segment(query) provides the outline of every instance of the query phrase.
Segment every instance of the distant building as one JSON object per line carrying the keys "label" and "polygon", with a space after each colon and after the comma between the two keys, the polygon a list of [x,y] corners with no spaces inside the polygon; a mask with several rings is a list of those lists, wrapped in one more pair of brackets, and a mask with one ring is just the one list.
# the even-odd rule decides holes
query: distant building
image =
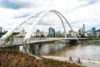
{"label": "distant building", "polygon": [[69,34],[72,34],[74,32],[71,30],[69,30]]}
{"label": "distant building", "polygon": [[92,32],[92,36],[96,36],[96,28],[94,26],[91,30]]}
{"label": "distant building", "polygon": [[23,30],[20,32],[21,33],[16,36],[25,36],[26,34],[25,29],[24,31],[24,27]]}
{"label": "distant building", "polygon": [[73,36],[71,35],[73,35],[73,31],[71,30],[69,30],[69,35]]}
{"label": "distant building", "polygon": [[89,30],[85,33],[87,33],[87,36],[92,36],[92,32],[93,31]]}
{"label": "distant building", "polygon": [[80,31],[78,31],[80,36],[83,36],[84,38],[85,34],[85,24],[83,24],[83,27],[78,30]]}
{"label": "distant building", "polygon": [[81,28],[79,30],[79,35],[83,36],[82,35],[84,36],[84,30],[85,29]]}
{"label": "distant building", "polygon": [[39,29],[37,29],[35,35],[36,36],[40,36],[41,34]]}
{"label": "distant building", "polygon": [[35,33],[35,36],[41,36],[41,33],[39,29],[37,29]]}
{"label": "distant building", "polygon": [[26,34],[25,29],[24,31],[24,27],[23,30],[19,33],[24,34]]}
{"label": "distant building", "polygon": [[48,32],[40,31],[38,28],[35,33],[34,31],[32,35],[33,36],[41,36],[42,35],[47,36],[48,34]]}
{"label": "distant building", "polygon": [[69,30],[69,34],[70,34],[74,31],[71,30]]}
{"label": "distant building", "polygon": [[2,27],[0,27],[0,32],[2,32]]}
{"label": "distant building", "polygon": [[54,36],[55,36],[55,29],[52,27],[50,27],[49,30],[49,35]]}
{"label": "distant building", "polygon": [[100,30],[99,28],[96,32],[96,37],[99,38],[100,38]]}
{"label": "distant building", "polygon": [[40,32],[39,28],[38,30],[37,28],[36,33]]}
{"label": "distant building", "polygon": [[57,31],[55,34],[56,37],[62,37],[63,35],[64,34],[60,32],[62,31]]}
{"label": "distant building", "polygon": [[83,34],[85,37],[85,24],[83,24]]}
{"label": "distant building", "polygon": [[55,33],[58,35],[61,35],[61,31],[59,31]]}
{"label": "distant building", "polygon": [[48,34],[48,32],[41,31],[41,35],[47,36]]}
{"label": "distant building", "polygon": [[69,34],[71,37],[75,37],[79,34],[77,32],[70,30],[69,29]]}

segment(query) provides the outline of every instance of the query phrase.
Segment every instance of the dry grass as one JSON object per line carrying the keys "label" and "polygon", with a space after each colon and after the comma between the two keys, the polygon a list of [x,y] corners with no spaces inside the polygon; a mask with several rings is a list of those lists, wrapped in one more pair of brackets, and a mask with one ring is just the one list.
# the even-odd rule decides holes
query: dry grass
{"label": "dry grass", "polygon": [[47,59],[43,58],[42,60],[36,60],[35,57],[29,55],[21,52],[6,50],[0,50],[0,67],[80,67],[80,66],[73,63],[63,62],[52,60],[51,59]]}

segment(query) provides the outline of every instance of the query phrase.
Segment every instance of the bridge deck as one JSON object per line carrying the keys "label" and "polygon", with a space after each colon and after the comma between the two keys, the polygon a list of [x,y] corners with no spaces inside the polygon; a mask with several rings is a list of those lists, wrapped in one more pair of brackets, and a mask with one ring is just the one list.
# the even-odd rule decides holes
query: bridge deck
{"label": "bridge deck", "polygon": [[[64,40],[88,40],[90,38],[32,38],[26,42],[21,38],[14,38],[12,43],[12,41],[10,41],[6,43],[5,42],[4,40],[0,40],[0,47],[4,47],[13,46],[20,46],[24,44],[29,44],[42,43],[53,41]],[[4,43],[5,43],[5,44],[4,45]]]}

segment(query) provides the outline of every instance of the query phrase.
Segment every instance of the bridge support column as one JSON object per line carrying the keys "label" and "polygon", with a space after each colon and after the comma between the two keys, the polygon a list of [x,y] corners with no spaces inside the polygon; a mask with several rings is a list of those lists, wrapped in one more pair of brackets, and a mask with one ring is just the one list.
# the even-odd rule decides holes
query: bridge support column
{"label": "bridge support column", "polygon": [[[38,43],[39,44],[30,44],[28,50],[30,54],[39,55],[41,55],[41,50],[42,44]],[[27,47],[26,46],[26,48],[27,48]]]}
{"label": "bridge support column", "polygon": [[21,47],[20,50],[25,53],[30,53],[29,50],[30,47],[29,44],[24,43]]}
{"label": "bridge support column", "polygon": [[70,40],[69,43],[71,45],[77,45],[78,43],[78,41],[76,40]]}
{"label": "bridge support column", "polygon": [[42,44],[40,42],[37,46],[37,51],[36,49],[37,54],[36,52],[37,55],[41,55],[41,50]]}

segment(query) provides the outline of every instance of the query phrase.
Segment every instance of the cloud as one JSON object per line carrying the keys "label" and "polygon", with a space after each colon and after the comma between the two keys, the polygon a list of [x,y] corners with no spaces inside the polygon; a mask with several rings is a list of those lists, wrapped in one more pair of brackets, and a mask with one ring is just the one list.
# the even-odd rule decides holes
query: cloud
{"label": "cloud", "polygon": [[22,2],[18,0],[1,0],[0,5],[1,3],[1,7],[8,8],[16,9],[29,7],[30,5],[30,3],[28,2],[23,2],[25,1]]}
{"label": "cloud", "polygon": [[88,5],[92,5],[98,2],[100,0],[79,0],[79,1],[83,2],[87,2],[86,3],[84,6]]}
{"label": "cloud", "polygon": [[[57,10],[63,14],[67,19],[73,27],[75,30],[80,28],[81,26],[82,28],[82,24],[86,24],[87,28],[93,27],[91,26],[93,25],[99,28],[98,26],[100,23],[99,16],[100,18],[100,0],[29,0],[31,1],[27,0],[0,0],[0,26],[2,26],[2,27],[7,29],[8,30],[15,26],[17,24],[23,21],[27,17],[33,14],[34,16],[34,14],[39,12],[43,10],[49,9],[53,9]],[[58,26],[59,29],[63,28],[62,27],[60,22],[61,22],[58,17],[54,14],[50,14],[52,13],[48,14],[48,16],[44,16],[41,20],[42,21],[38,24],[41,25],[42,25],[41,28],[45,26],[54,26],[54,25]],[[30,24],[32,23],[27,23]],[[68,27],[67,24],[66,26]],[[47,28],[42,28],[45,29]]]}
{"label": "cloud", "polygon": [[[71,24],[72,22],[72,25],[76,24],[79,28],[79,25],[82,26],[82,24],[86,24],[86,26],[91,27],[93,27],[93,24],[96,28],[98,24],[99,26],[100,22],[100,18],[99,20],[100,15],[99,10],[100,12],[100,2],[97,3],[90,6],[79,8],[79,9],[74,11],[67,14],[66,17],[69,21]],[[66,11],[66,13],[67,13],[67,12]]]}

